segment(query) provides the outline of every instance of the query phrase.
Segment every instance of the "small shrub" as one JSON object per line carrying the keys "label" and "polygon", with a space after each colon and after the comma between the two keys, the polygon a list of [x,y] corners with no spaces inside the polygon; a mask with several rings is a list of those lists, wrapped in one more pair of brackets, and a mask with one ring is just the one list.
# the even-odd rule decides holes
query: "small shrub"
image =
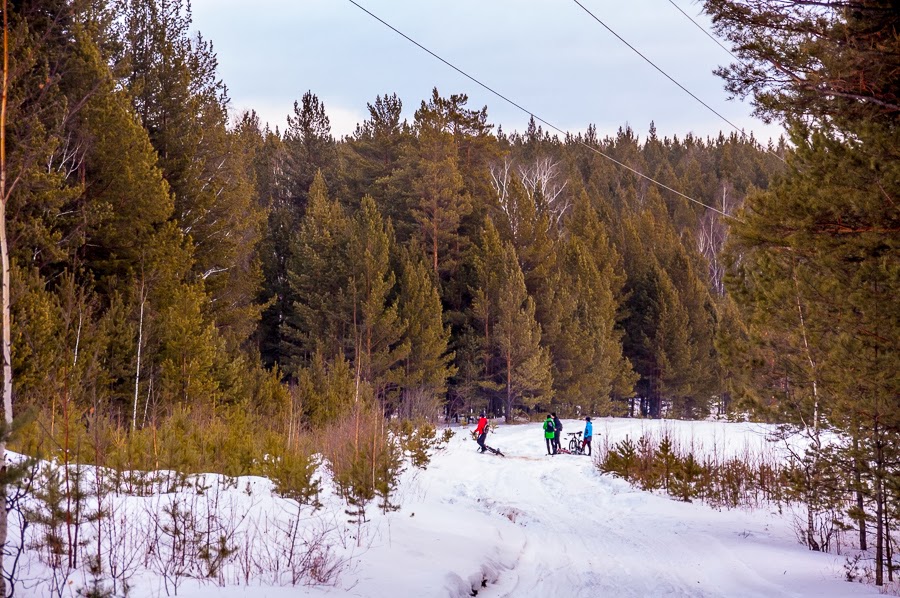
{"label": "small shrub", "polygon": [[693,453],[689,453],[686,458],[680,460],[679,464],[674,473],[673,483],[671,486],[671,494],[685,502],[691,502],[693,498],[697,497],[697,490],[696,486],[703,471],[703,467],[695,459]]}
{"label": "small shrub", "polygon": [[266,469],[266,476],[270,478],[274,484],[274,490],[279,496],[295,500],[300,504],[317,508],[321,506],[318,497],[321,490],[321,480],[315,476],[319,463],[318,459],[313,456],[294,451],[285,451],[281,455],[271,456]]}
{"label": "small shrub", "polygon": [[394,427],[396,436],[405,457],[413,467],[425,470],[429,464],[433,453],[443,448],[455,433],[449,428],[445,428],[439,437],[433,424],[424,421],[417,424],[410,420],[403,420]]}
{"label": "small shrub", "polygon": [[674,452],[671,438],[668,434],[664,434],[658,446],[655,454],[655,458],[660,474],[663,489],[668,492],[670,487],[673,476],[679,462],[677,456]]}
{"label": "small shrub", "polygon": [[605,457],[601,462],[600,467],[602,471],[615,474],[629,481],[633,480],[637,461],[637,450],[635,444],[627,435],[624,440],[617,443],[606,453]]}

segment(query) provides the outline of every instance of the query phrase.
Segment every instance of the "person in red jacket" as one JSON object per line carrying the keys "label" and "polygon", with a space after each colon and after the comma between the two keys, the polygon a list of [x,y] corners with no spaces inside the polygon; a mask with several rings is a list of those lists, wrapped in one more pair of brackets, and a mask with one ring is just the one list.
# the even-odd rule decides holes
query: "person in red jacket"
{"label": "person in red jacket", "polygon": [[483,410],[475,431],[475,435],[477,438],[477,442],[480,447],[479,452],[483,453],[486,451],[485,442],[488,431],[488,421],[485,413]]}

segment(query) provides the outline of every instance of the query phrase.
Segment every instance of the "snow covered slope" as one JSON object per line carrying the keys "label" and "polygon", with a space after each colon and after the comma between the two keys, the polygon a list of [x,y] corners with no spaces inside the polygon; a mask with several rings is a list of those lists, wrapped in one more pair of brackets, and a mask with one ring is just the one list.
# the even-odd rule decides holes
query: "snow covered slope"
{"label": "snow covered slope", "polygon": [[[494,546],[490,582],[477,596],[760,596],[844,596],[873,594],[873,589],[841,581],[843,558],[811,552],[797,543],[787,518],[763,513],[717,511],[700,504],[687,504],[633,489],[625,482],[600,473],[588,457],[569,455],[546,456],[539,424],[524,426],[502,426],[488,438],[488,444],[502,448],[507,459],[478,454],[462,434],[448,453],[435,459],[434,465],[420,480],[428,504],[467,505],[472,509],[495,519],[494,529],[473,540],[473,544]],[[654,422],[595,420],[595,443],[639,436],[643,428],[657,432],[662,425],[685,444],[731,452],[750,447],[772,450],[765,442],[765,429],[749,424]],[[564,420],[564,432],[582,429],[581,422]]]}
{"label": "snow covered slope", "polygon": [[[345,523],[344,507],[326,495],[326,508],[314,516],[305,513],[302,525],[332,527],[337,552],[353,559],[334,587],[295,587],[251,579],[250,588],[241,585],[236,564],[224,575],[225,587],[186,579],[178,589],[178,596],[229,598],[243,596],[278,598],[301,595],[339,597],[458,597],[476,595],[481,598],[679,596],[716,597],[849,596],[878,594],[874,588],[842,581],[844,557],[811,552],[797,542],[788,516],[766,512],[718,511],[701,504],[688,504],[631,488],[626,482],[600,473],[589,456],[546,455],[540,424],[501,426],[488,436],[488,444],[502,449],[506,457],[480,453],[463,427],[425,471],[407,471],[398,496],[403,508],[387,515],[376,513],[361,535],[355,525]],[[767,429],[757,425],[598,419],[594,421],[595,445],[664,429],[684,443],[692,443],[700,451],[774,450],[764,440]],[[296,517],[289,502],[273,497],[267,480],[251,477],[238,483],[225,503],[245,506],[250,520]],[[145,571],[137,578],[131,596],[146,598],[166,595],[162,580]],[[582,429],[582,422],[564,419],[566,433]]]}

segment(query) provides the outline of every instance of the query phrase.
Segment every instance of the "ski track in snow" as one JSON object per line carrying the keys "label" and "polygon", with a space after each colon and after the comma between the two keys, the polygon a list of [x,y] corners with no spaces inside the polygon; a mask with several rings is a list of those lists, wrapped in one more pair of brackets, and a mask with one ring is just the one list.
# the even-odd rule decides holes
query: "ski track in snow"
{"label": "ski track in snow", "polygon": [[[591,457],[561,454],[547,457],[539,425],[502,426],[488,437],[488,444],[503,449],[505,458],[475,452],[454,456],[455,452],[474,449],[466,434],[460,434],[446,455],[435,457],[434,471],[451,488],[443,494],[451,502],[472,501],[476,508],[508,521],[497,521],[494,535],[472,541],[502,543],[507,522],[523,528],[524,536],[513,563],[477,593],[479,597],[564,596],[680,596],[703,597],[727,596],[766,597],[871,595],[873,589],[841,581],[841,557],[812,553],[797,543],[783,517],[773,519],[780,532],[774,536],[768,529],[771,516],[766,512],[718,511],[704,505],[681,503],[670,498],[638,491],[622,480],[600,473]],[[705,429],[707,446],[724,441],[727,431],[717,438]],[[565,421],[564,432],[581,429],[579,421]],[[603,432],[602,420],[594,423]]]}
{"label": "ski track in snow", "polygon": [[[356,525],[347,523],[343,505],[325,482],[324,507],[316,516],[303,510],[304,525],[330,527],[341,541],[332,547],[351,562],[332,588],[266,584],[254,579],[249,587],[238,584],[232,571],[224,588],[209,581],[184,580],[177,595],[187,598],[285,598],[295,596],[373,598],[468,597],[476,590],[478,598],[697,597],[752,598],[878,596],[876,588],[842,580],[845,557],[811,552],[797,542],[789,516],[766,511],[717,510],[700,503],[683,503],[662,495],[639,491],[620,479],[600,473],[591,457],[571,455],[547,456],[540,423],[510,426],[502,425],[488,435],[488,445],[500,448],[507,457],[478,453],[469,428],[454,426],[455,436],[424,471],[406,471],[396,496],[403,508],[385,515],[373,505],[367,511],[371,519],[358,541]],[[763,450],[775,455],[779,449],[764,440],[768,428],[761,425],[598,418],[594,423],[594,445],[613,444],[628,435],[636,440],[644,432],[660,435],[664,431],[683,446],[691,446],[699,453],[733,454]],[[270,481],[249,477],[223,493],[225,504],[242,505],[249,519],[286,520],[297,515],[296,503],[273,496]],[[142,598],[166,596],[161,578],[145,572],[136,578],[131,597]],[[583,422],[564,419],[565,433],[583,429]],[[85,578],[72,586],[68,596],[85,583]]]}

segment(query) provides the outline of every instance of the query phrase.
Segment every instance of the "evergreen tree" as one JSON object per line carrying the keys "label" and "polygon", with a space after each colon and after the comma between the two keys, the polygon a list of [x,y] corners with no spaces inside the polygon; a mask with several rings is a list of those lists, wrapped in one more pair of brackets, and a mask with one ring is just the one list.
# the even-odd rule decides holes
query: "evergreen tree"
{"label": "evergreen tree", "polygon": [[418,161],[414,171],[413,190],[417,198],[411,210],[418,227],[417,232],[428,255],[434,272],[436,276],[448,275],[455,270],[462,249],[459,234],[461,221],[471,209],[470,200],[465,192],[463,180],[457,167],[456,150],[452,135],[444,130],[444,124],[439,120],[431,120],[438,116],[423,107],[416,113],[416,128],[418,135],[417,157]]}
{"label": "evergreen tree", "polygon": [[457,371],[451,364],[455,354],[449,351],[450,330],[443,325],[443,316],[440,298],[434,283],[433,275],[423,262],[409,255],[404,255],[399,300],[400,316],[406,325],[406,337],[409,343],[409,352],[404,361],[404,374],[400,404],[400,412],[404,417],[427,416],[434,417],[439,411],[440,401],[446,393],[447,379]]}
{"label": "evergreen tree", "polygon": [[319,171],[326,180],[337,181],[337,150],[324,104],[311,91],[307,91],[299,102],[294,102],[293,115],[287,118],[288,126],[284,134],[285,156],[284,171],[286,191],[296,211],[304,207],[314,179]]}
{"label": "evergreen tree", "polygon": [[[610,398],[629,396],[636,377],[629,362],[622,354],[622,332],[618,325],[618,310],[625,278],[619,255],[609,241],[604,226],[589,205],[586,196],[581,195],[574,208],[569,226],[572,236],[564,247],[561,269],[562,277],[559,289],[573,297],[571,312],[564,312],[561,341],[551,346],[554,357],[554,378],[559,395],[567,397],[570,402],[597,413],[612,412],[616,409],[610,402]],[[554,303],[565,305],[562,301]]]}
{"label": "evergreen tree", "polygon": [[707,289],[697,275],[688,252],[664,217],[657,216],[662,210],[646,210],[640,214],[640,229],[636,220],[628,219],[622,228],[629,276],[625,288],[627,292],[624,347],[625,353],[641,376],[637,389],[644,400],[643,411],[657,418],[662,414],[663,399],[667,399],[681,416],[703,416],[714,393],[713,378],[717,366],[713,343],[715,327],[713,306]]}
{"label": "evergreen tree", "polygon": [[286,357],[282,352],[284,342],[281,332],[290,308],[290,291],[287,272],[290,241],[297,228],[298,216],[289,201],[284,172],[286,152],[283,140],[279,134],[266,128],[260,132],[257,121],[247,123],[245,136],[252,140],[255,151],[253,159],[258,200],[267,212],[267,219],[264,233],[259,244],[260,265],[263,275],[260,303],[267,305],[261,314],[258,332],[258,344],[263,362],[269,366],[277,362],[287,363]]}
{"label": "evergreen tree", "polygon": [[348,198],[361,198],[367,194],[373,197],[380,209],[385,215],[394,217],[389,211],[388,190],[391,176],[395,170],[401,167],[400,162],[405,146],[411,142],[412,134],[405,120],[401,122],[402,103],[396,94],[389,95],[377,96],[374,102],[367,104],[369,118],[357,127],[353,135],[340,145],[346,166],[343,174]]}
{"label": "evergreen tree", "polygon": [[900,111],[900,89],[896,73],[900,63],[900,43],[896,35],[900,19],[894,3],[888,0],[842,0],[830,3],[819,11],[810,10],[804,1],[792,0],[778,4],[760,3],[748,6],[733,0],[705,0],[704,9],[712,18],[716,32],[731,41],[739,62],[716,71],[726,82],[726,88],[738,97],[752,96],[757,114],[767,120],[810,116],[820,126],[840,130],[845,120],[895,119]]}
{"label": "evergreen tree", "polygon": [[[468,363],[475,361],[481,365],[477,383],[488,395],[489,402],[498,397],[502,388],[495,380],[498,366],[495,362],[494,354],[496,321],[499,316],[498,299],[502,282],[501,273],[497,265],[502,263],[504,255],[504,248],[498,232],[490,219],[486,219],[479,241],[473,249],[471,258],[475,284],[471,290],[472,297],[471,318],[474,324],[473,337],[478,339],[480,347],[477,359],[473,360],[470,353]],[[461,371],[468,371],[464,362],[457,361]]]}
{"label": "evergreen tree", "polygon": [[212,300],[205,307],[234,347],[243,342],[256,326],[260,310],[253,305],[259,290],[261,274],[254,258],[264,216],[255,200],[253,187],[248,175],[252,168],[238,145],[238,138],[227,130],[227,97],[224,84],[217,77],[217,59],[211,44],[200,36],[190,37],[191,18],[190,5],[183,0],[122,0],[123,27],[120,42],[123,56],[115,57],[128,66],[127,86],[139,116],[159,157],[159,165],[174,197],[174,217],[193,246],[193,275],[202,281]]}
{"label": "evergreen tree", "polygon": [[313,355],[309,366],[300,370],[298,377],[298,391],[306,418],[313,429],[319,429],[346,416],[352,411],[355,394],[355,376],[350,363],[342,355],[338,355],[328,362],[319,351]]}
{"label": "evergreen tree", "polygon": [[889,364],[896,356],[896,344],[889,341],[898,325],[896,311],[885,307],[895,302],[898,277],[895,240],[884,232],[897,225],[896,210],[884,209],[884,192],[891,193],[895,160],[882,161],[885,140],[894,134],[873,128],[860,135],[862,143],[854,146],[825,134],[794,135],[798,152],[788,177],[769,192],[753,195],[736,232],[732,253],[741,256],[732,285],[747,314],[755,359],[752,363],[758,395],[780,399],[773,407],[798,425],[799,431],[810,435],[826,424],[837,425],[855,440],[844,455],[849,468],[862,459],[873,462],[867,480],[875,522],[877,567],[885,568],[886,504],[891,465],[896,457],[888,449],[895,444],[900,425],[895,419],[900,378]]}
{"label": "evergreen tree", "polygon": [[487,220],[479,243],[474,252],[473,259],[478,287],[473,290],[472,314],[479,324],[483,368],[480,385],[490,399],[501,399],[507,421],[512,423],[516,407],[532,408],[541,401],[548,402],[552,395],[552,379],[550,353],[541,343],[541,328],[535,317],[535,305],[525,286],[525,280],[512,243],[502,243],[491,221]]}
{"label": "evergreen tree", "polygon": [[360,210],[351,223],[348,247],[349,263],[348,294],[352,309],[354,360],[360,379],[370,385],[381,404],[391,407],[403,376],[403,360],[409,355],[410,341],[405,337],[406,323],[400,318],[398,300],[395,295],[396,276],[391,265],[392,252],[395,241],[391,223],[382,218],[372,198],[364,197]]}
{"label": "evergreen tree", "polygon": [[352,358],[354,354],[352,338],[355,323],[352,290],[349,285],[351,249],[350,244],[351,224],[338,202],[329,199],[324,178],[318,173],[310,189],[309,202],[298,231],[291,244],[291,250],[286,269],[290,307],[281,332],[284,342],[280,352],[286,357],[284,366],[289,373],[296,373],[302,365],[308,363],[314,353],[319,350],[329,359],[340,355]]}
{"label": "evergreen tree", "polygon": [[270,302],[262,317],[261,335],[261,351],[266,362],[292,363],[288,369],[297,366],[291,361],[297,356],[287,348],[298,340],[284,337],[285,331],[292,325],[289,321],[293,310],[291,285],[292,251],[293,239],[308,205],[315,178],[321,176],[323,188],[327,179],[334,186],[337,181],[337,152],[324,106],[314,94],[306,92],[300,102],[294,102],[293,116],[288,116],[288,127],[283,136],[266,131],[262,153],[258,155],[257,169],[265,173],[262,190],[269,210],[266,234],[262,242],[262,265],[264,276],[263,298]]}
{"label": "evergreen tree", "polygon": [[434,89],[430,103],[422,102],[416,113],[413,127],[414,143],[404,144],[398,165],[389,178],[384,212],[397,224],[398,240],[404,243],[414,237],[428,257],[433,270],[442,281],[446,282],[454,278],[467,246],[467,240],[461,229],[462,223],[472,211],[471,197],[467,192],[459,167],[456,143],[444,101]]}
{"label": "evergreen tree", "polygon": [[528,295],[521,269],[511,244],[506,244],[503,249],[503,259],[497,266],[500,271],[500,283],[496,300],[497,316],[494,334],[497,355],[500,363],[499,376],[504,388],[506,421],[512,423],[514,416],[514,409],[520,405],[530,409],[542,401],[547,402],[552,395],[552,377],[549,351],[541,345],[541,328],[535,317],[535,307],[533,299]]}
{"label": "evergreen tree", "polygon": [[752,96],[760,115],[787,123],[795,149],[782,180],[766,192],[751,195],[734,228],[733,287],[748,317],[750,338],[762,358],[754,363],[759,392],[780,398],[777,407],[797,414],[797,430],[817,438],[821,420],[837,426],[852,439],[842,453],[848,472],[854,474],[861,545],[866,543],[866,515],[875,525],[875,583],[881,586],[892,574],[889,541],[892,503],[889,499],[895,476],[900,378],[892,364],[896,361],[897,315],[896,302],[898,277],[897,242],[900,214],[891,198],[897,194],[897,124],[900,108],[897,104],[897,11],[893,3],[867,0],[830,3],[813,12],[800,2],[744,7],[725,0],[705,3],[719,32],[737,44],[740,63],[719,71],[734,94]]}

